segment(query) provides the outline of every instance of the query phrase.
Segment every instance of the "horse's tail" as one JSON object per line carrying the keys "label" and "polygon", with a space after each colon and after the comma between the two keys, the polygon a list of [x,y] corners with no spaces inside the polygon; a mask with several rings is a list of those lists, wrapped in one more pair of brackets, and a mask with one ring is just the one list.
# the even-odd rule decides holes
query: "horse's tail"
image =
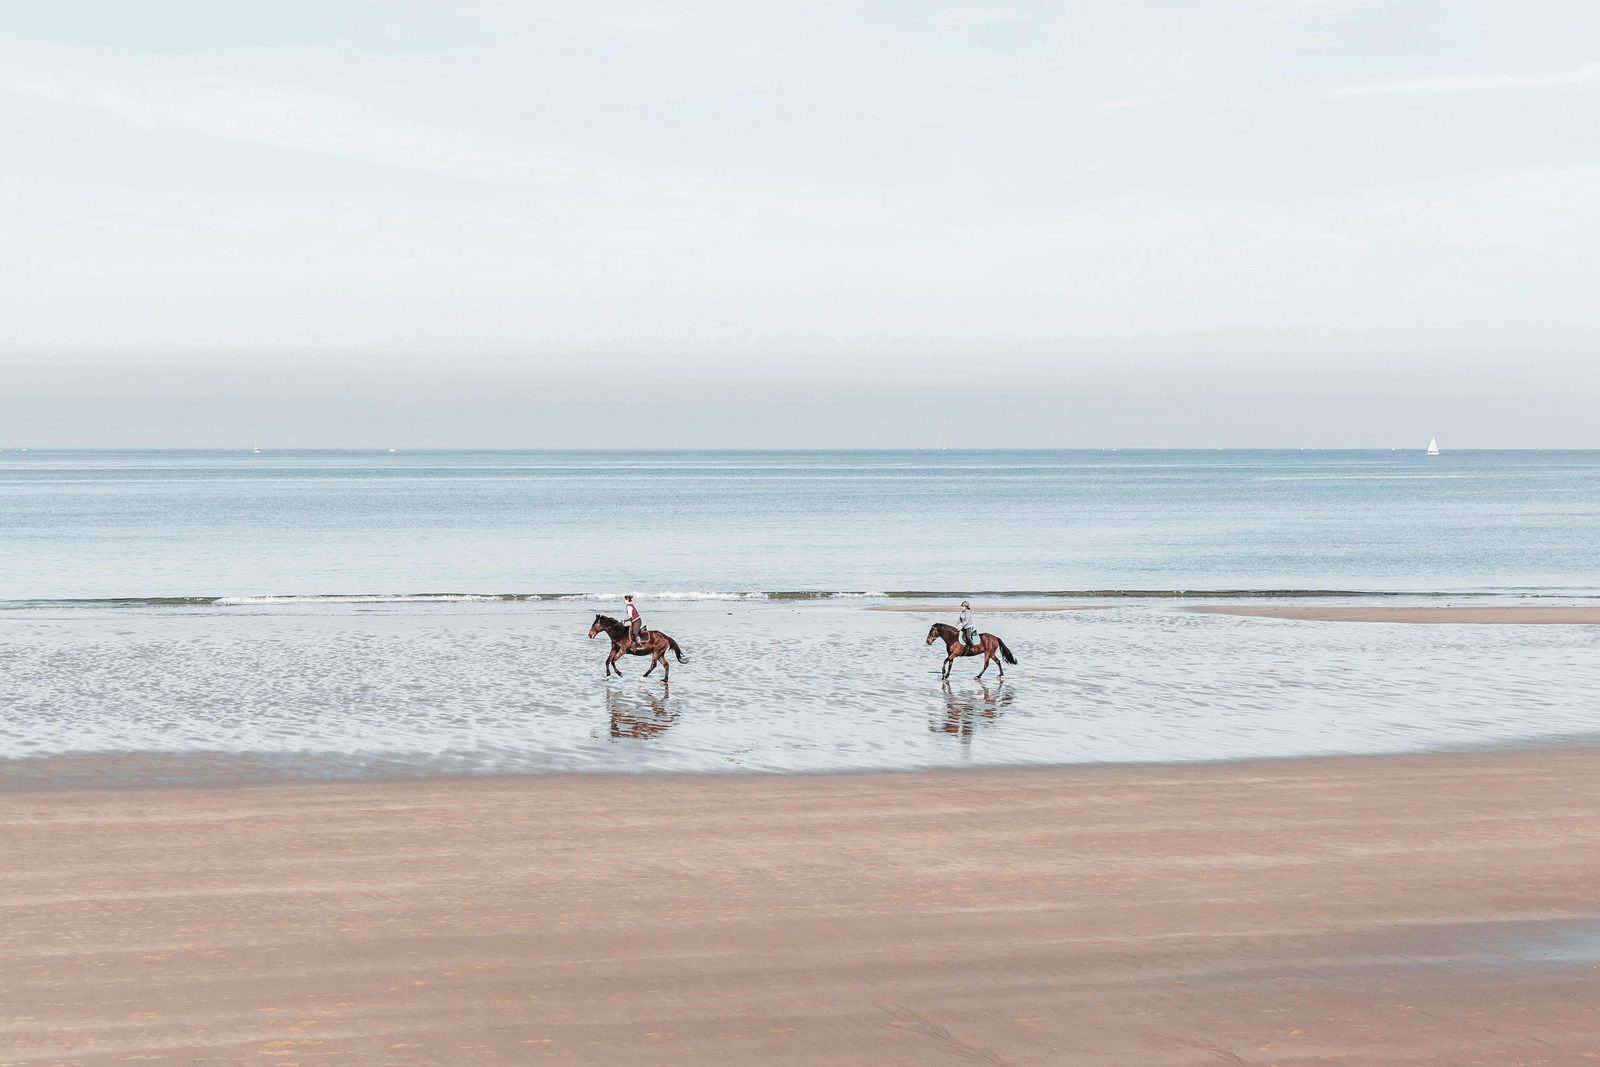
{"label": "horse's tail", "polygon": [[665,637],[672,652],[676,655],[678,662],[683,663],[687,663],[687,658],[675,640],[669,637]]}
{"label": "horse's tail", "polygon": [[995,639],[1002,657],[1007,664],[1016,665],[1018,661],[1001,638],[997,637]]}

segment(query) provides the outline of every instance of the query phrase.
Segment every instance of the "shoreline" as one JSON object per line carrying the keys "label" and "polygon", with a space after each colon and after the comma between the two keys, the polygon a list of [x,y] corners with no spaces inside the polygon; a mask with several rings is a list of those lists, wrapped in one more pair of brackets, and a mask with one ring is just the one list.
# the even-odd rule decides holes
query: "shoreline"
{"label": "shoreline", "polygon": [[885,1063],[1096,1064],[1529,1062],[1528,1056],[1579,1058],[1600,1030],[1600,848],[1600,749],[1571,748],[1412,755],[796,775],[594,775],[10,793],[0,807],[0,846],[23,860],[0,869],[9,934],[0,948],[0,1062],[331,1063]]}
{"label": "shoreline", "polygon": [[1370,761],[1591,751],[1600,757],[1600,728],[1591,734],[1535,737],[1522,742],[1488,742],[1431,749],[1321,752],[1190,759],[1105,760],[1070,763],[983,762],[958,766],[948,765],[776,769],[741,767],[710,769],[665,768],[462,772],[421,770],[416,764],[396,764],[393,770],[362,773],[284,773],[279,768],[306,760],[300,753],[279,758],[272,754],[203,752],[99,754],[0,759],[0,801],[41,795],[161,794],[165,793],[467,785],[480,783],[585,782],[683,781],[687,783],[738,780],[838,780],[949,775],[972,776],[1130,772],[1216,769],[1310,765],[1341,761]]}

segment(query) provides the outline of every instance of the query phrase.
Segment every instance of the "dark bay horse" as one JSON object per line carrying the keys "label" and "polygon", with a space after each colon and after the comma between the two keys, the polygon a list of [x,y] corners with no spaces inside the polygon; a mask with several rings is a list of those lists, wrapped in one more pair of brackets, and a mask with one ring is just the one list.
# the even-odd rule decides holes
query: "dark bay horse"
{"label": "dark bay horse", "polygon": [[680,663],[686,663],[687,659],[676,641],[660,631],[650,630],[643,642],[633,642],[630,637],[628,624],[598,613],[588,635],[591,639],[601,632],[606,633],[611,641],[611,647],[605,662],[606,674],[608,678],[613,671],[619,676],[623,675],[615,662],[623,655],[651,656],[651,664],[644,674],[647,678],[657,665],[663,666],[665,680],[671,676],[667,656],[668,651],[674,654]]}
{"label": "dark bay horse", "polygon": [[932,645],[937,638],[945,642],[947,655],[941,673],[941,678],[948,678],[954,660],[959,657],[983,655],[984,659],[982,668],[976,677],[981,679],[992,661],[1003,661],[999,667],[1000,676],[1004,678],[1004,663],[1017,664],[1017,660],[1002,640],[993,634],[985,633],[979,634],[977,645],[966,645],[961,640],[959,631],[956,627],[941,623],[931,625],[925,644]]}

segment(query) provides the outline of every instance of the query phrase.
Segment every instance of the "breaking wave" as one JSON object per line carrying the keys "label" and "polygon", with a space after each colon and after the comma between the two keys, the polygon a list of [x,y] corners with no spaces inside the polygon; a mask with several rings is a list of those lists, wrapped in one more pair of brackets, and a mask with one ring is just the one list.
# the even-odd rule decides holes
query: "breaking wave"
{"label": "breaking wave", "polygon": [[[940,600],[979,597],[996,600],[1114,599],[1231,600],[1346,598],[1454,598],[1539,597],[1540,592],[1501,590],[1466,591],[1319,589],[1276,588],[1256,589],[1107,589],[1053,590],[757,590],[633,590],[633,595],[647,602],[808,602],[859,599],[906,600]],[[439,605],[485,603],[620,602],[624,591],[478,593],[466,592],[291,594],[125,597],[117,598],[0,600],[0,610],[28,608],[216,608],[349,605]],[[1589,599],[1593,596],[1561,591],[1562,599]]]}

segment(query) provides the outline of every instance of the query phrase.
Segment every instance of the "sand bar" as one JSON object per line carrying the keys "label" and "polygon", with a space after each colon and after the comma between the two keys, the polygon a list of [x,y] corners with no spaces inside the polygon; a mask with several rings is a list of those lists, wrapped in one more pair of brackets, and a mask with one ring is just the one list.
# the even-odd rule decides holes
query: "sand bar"
{"label": "sand bar", "polygon": [[1600,606],[1521,605],[1514,606],[1217,606],[1190,606],[1190,612],[1312,621],[1515,625],[1538,624],[1600,624]]}
{"label": "sand bar", "polygon": [[1600,1038],[1600,752],[1568,750],[1148,767],[797,777],[562,777],[227,789],[21,792],[0,796],[0,1064],[766,1064],[1015,1065],[1591,1063]]}
{"label": "sand bar", "polygon": [[[986,603],[974,602],[972,610],[978,614],[1029,613],[1104,610],[1112,606],[1108,604],[1053,603],[1046,602],[1024,603]],[[873,611],[956,615],[961,610],[959,603],[948,604],[931,602],[885,605],[872,605],[867,610]]]}

